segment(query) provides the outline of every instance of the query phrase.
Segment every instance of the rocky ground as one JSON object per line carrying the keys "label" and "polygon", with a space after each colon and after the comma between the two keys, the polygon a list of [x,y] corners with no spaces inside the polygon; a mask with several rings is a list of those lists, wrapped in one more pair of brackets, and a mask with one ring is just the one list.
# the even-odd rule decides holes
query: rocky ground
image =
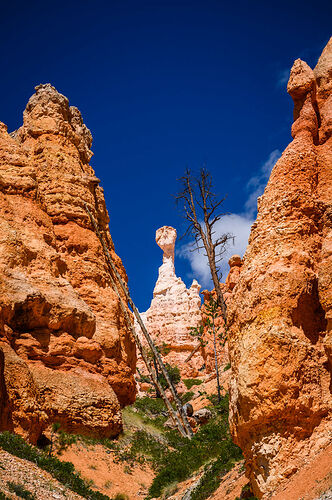
{"label": "rocky ground", "polygon": [[151,484],[155,474],[148,464],[142,464],[136,463],[134,466],[118,459],[118,454],[108,449],[101,445],[87,445],[83,443],[78,443],[72,445],[62,453],[60,458],[73,463],[76,470],[80,472],[82,476],[89,481],[93,481],[94,487],[99,491],[112,498],[119,494],[127,495],[129,499],[139,498],[144,499],[148,493],[148,489]]}
{"label": "rocky ground", "polygon": [[326,500],[332,499],[332,445],[330,445],[294,475],[285,485],[280,492],[271,496],[272,500],[292,500],[296,498],[303,500],[310,500],[323,498]]}
{"label": "rocky ground", "polygon": [[[50,499],[59,500],[65,499],[70,500],[77,500],[82,498],[60,483],[50,474],[42,470],[37,466],[29,461],[16,457],[5,451],[0,449],[0,490],[7,498],[16,498],[20,496],[14,493],[15,486],[20,486],[32,495],[29,499],[35,498],[39,500],[46,500]],[[28,496],[24,497],[29,500]]]}

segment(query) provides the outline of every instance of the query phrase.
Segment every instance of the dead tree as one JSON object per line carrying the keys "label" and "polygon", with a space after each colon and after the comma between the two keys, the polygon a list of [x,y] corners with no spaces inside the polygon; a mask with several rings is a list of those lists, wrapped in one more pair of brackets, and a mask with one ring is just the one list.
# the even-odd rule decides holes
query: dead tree
{"label": "dead tree", "polygon": [[224,330],[224,334],[220,333],[221,327],[215,324],[219,314],[219,307],[217,301],[213,299],[212,295],[211,295],[208,302],[205,303],[205,310],[206,316],[205,321],[205,325],[212,334],[213,336],[213,344],[215,367],[217,385],[218,403],[222,402],[221,401],[221,389],[220,380],[218,359],[217,352],[217,334],[219,339],[223,340],[223,344],[225,343],[226,335],[226,329]]}
{"label": "dead tree", "polygon": [[188,168],[183,177],[179,179],[182,185],[182,190],[175,197],[177,204],[183,204],[184,216],[188,223],[187,229],[184,235],[191,235],[194,237],[196,249],[204,249],[207,257],[213,283],[217,296],[217,300],[226,326],[227,318],[227,313],[226,306],[220,284],[220,268],[219,264],[226,249],[227,242],[235,237],[227,233],[215,238],[215,224],[226,214],[219,211],[226,198],[218,199],[213,190],[211,174],[203,167],[198,176],[193,176]]}

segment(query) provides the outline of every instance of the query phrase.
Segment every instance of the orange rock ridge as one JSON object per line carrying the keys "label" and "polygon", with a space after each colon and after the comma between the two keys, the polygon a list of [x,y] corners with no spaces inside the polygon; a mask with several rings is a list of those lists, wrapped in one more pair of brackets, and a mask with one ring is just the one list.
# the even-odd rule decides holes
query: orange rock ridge
{"label": "orange rock ridge", "polygon": [[58,93],[50,84],[36,86],[36,92],[30,99],[23,115],[24,121],[20,129],[9,135],[4,124],[0,123],[0,288],[0,416],[0,429],[10,429],[35,442],[52,422],[58,421],[67,430],[84,433],[96,433],[109,436],[119,432],[122,426],[120,407],[133,401],[135,396],[134,372],[136,361],[135,346],[124,320],[117,297],[110,284],[105,259],[98,239],[92,230],[84,205],[85,201],[108,242],[111,254],[123,279],[127,279],[120,258],[116,255],[108,227],[109,220],[101,187],[90,165],[92,136],[83,122],[79,110],[69,105],[67,98]]}
{"label": "orange rock ridge", "polygon": [[258,215],[252,229],[241,273],[228,307],[229,323],[229,347],[232,369],[230,388],[230,425],[235,442],[242,448],[246,459],[246,467],[255,495],[266,499],[332,441],[331,407],[332,333],[332,205],[332,37],[313,70],[302,60],[296,60],[290,74],[288,90],[294,101],[293,139],[273,169],[263,196],[258,199]]}

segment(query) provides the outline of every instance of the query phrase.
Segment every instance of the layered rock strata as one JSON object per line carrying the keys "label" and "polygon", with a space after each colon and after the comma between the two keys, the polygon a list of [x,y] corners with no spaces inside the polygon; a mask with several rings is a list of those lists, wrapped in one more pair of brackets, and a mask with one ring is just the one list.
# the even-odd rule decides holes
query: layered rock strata
{"label": "layered rock strata", "polygon": [[174,264],[174,252],[177,233],[175,229],[169,226],[164,226],[156,231],[156,242],[163,251],[163,263],[159,269],[158,279],[155,286],[150,307],[142,316],[147,329],[158,347],[165,347],[169,352],[163,356],[165,361],[172,365],[178,366],[184,376],[197,376],[204,363],[202,356],[199,351],[193,355],[189,362],[185,361],[197,344],[196,339],[189,334],[190,329],[199,325],[201,320],[201,314],[200,309],[201,301],[199,293],[201,287],[195,279],[188,290],[182,279],[176,276]]}
{"label": "layered rock strata", "polygon": [[0,124],[0,352],[1,359],[0,382],[1,428],[19,432],[35,442],[52,422],[57,421],[67,430],[85,433],[116,434],[121,428],[120,406],[131,403],[136,395],[133,374],[136,360],[135,347],[122,314],[117,297],[110,284],[106,261],[98,239],[91,227],[84,203],[89,207],[106,239],[113,259],[123,279],[127,279],[120,259],[115,253],[108,227],[109,220],[101,187],[90,164],[92,138],[77,108],[70,106],[66,97],[60,94],[49,84],[36,86],[36,92],[30,99],[23,115],[23,127],[9,135],[4,124]]}
{"label": "layered rock strata", "polygon": [[[213,330],[208,324],[207,320],[212,320],[208,310],[208,306],[211,298],[216,302],[217,298],[215,290],[209,291],[205,289],[202,293],[204,300],[201,310],[202,318],[202,323],[204,327],[202,339],[203,341],[201,352],[204,359],[205,368],[204,372],[207,374],[215,374],[215,362]],[[242,267],[242,258],[238,255],[233,255],[228,262],[230,269],[227,277],[224,283],[220,283],[221,289],[227,307],[231,300],[233,289],[239,280]],[[229,362],[228,345],[226,340],[227,334],[224,327],[224,319],[219,315],[215,320],[216,340],[216,351],[219,369],[223,370]]]}
{"label": "layered rock strata", "polygon": [[248,473],[256,496],[266,498],[275,491],[307,461],[331,442],[332,431],[331,414],[331,400],[332,247],[332,38],[322,54],[314,71],[301,59],[296,60],[290,74],[288,90],[294,101],[294,122],[292,128],[293,139],[273,169],[263,196],[258,199],[258,215],[252,229],[241,273],[228,308],[229,320],[229,346],[232,369],[230,400],[230,423],[235,442],[243,449]]}

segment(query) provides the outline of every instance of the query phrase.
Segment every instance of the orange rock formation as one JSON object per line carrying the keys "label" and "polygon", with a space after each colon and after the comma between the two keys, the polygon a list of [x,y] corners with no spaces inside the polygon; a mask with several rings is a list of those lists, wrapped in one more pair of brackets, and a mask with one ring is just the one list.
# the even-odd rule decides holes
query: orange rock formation
{"label": "orange rock formation", "polygon": [[[215,366],[214,343],[212,328],[207,326],[206,321],[209,317],[209,316],[206,306],[209,302],[211,296],[216,302],[217,298],[215,290],[209,291],[205,289],[202,293],[204,298],[204,302],[201,309],[202,317],[202,322],[204,326],[203,337],[202,336],[203,343],[202,354],[205,364],[205,374],[215,373]],[[238,255],[233,255],[229,260],[230,269],[227,277],[225,283],[220,283],[226,305],[228,305],[231,299],[233,290],[239,279],[242,267],[242,258]],[[220,370],[229,363],[228,344],[227,342],[223,343],[224,337],[224,319],[220,316],[215,319],[217,343],[216,348],[218,362]]]}
{"label": "orange rock formation", "polygon": [[332,38],[313,71],[304,61],[296,60],[291,71],[288,90],[294,101],[294,122],[292,128],[293,140],[275,166],[263,196],[258,201],[258,216],[253,226],[242,270],[229,305],[229,345],[232,368],[230,399],[230,423],[235,442],[243,449],[248,473],[256,496],[266,498],[308,461],[331,442],[332,430],[331,414],[332,324],[332,136]]}
{"label": "orange rock formation", "polygon": [[[163,251],[163,263],[159,269],[159,275],[153,293],[153,297],[150,307],[142,316],[145,324],[156,345],[160,347],[164,346],[169,349],[169,353],[163,357],[165,361],[180,368],[182,375],[194,377],[199,374],[198,370],[204,362],[200,352],[195,353],[189,362],[185,361],[198,343],[189,333],[191,327],[195,327],[201,322],[201,314],[200,310],[201,300],[199,294],[200,286],[195,279],[188,290],[182,279],[176,276],[174,264],[174,251],[177,234],[176,230],[169,226],[164,226],[156,231],[156,242]],[[136,324],[137,331],[140,330]]]}
{"label": "orange rock formation", "polygon": [[131,403],[136,395],[133,374],[136,360],[135,347],[127,328],[116,296],[110,285],[105,259],[98,239],[92,230],[84,205],[85,201],[108,242],[112,256],[122,277],[127,278],[120,259],[115,253],[108,227],[108,217],[102,189],[90,165],[92,138],[77,108],[69,106],[67,98],[58,93],[50,84],[37,86],[24,112],[24,124],[19,130],[9,135],[4,124],[0,124],[0,291],[0,428],[14,430],[35,441],[52,422],[59,421],[64,429],[83,433],[116,434],[121,428],[120,406]]}

